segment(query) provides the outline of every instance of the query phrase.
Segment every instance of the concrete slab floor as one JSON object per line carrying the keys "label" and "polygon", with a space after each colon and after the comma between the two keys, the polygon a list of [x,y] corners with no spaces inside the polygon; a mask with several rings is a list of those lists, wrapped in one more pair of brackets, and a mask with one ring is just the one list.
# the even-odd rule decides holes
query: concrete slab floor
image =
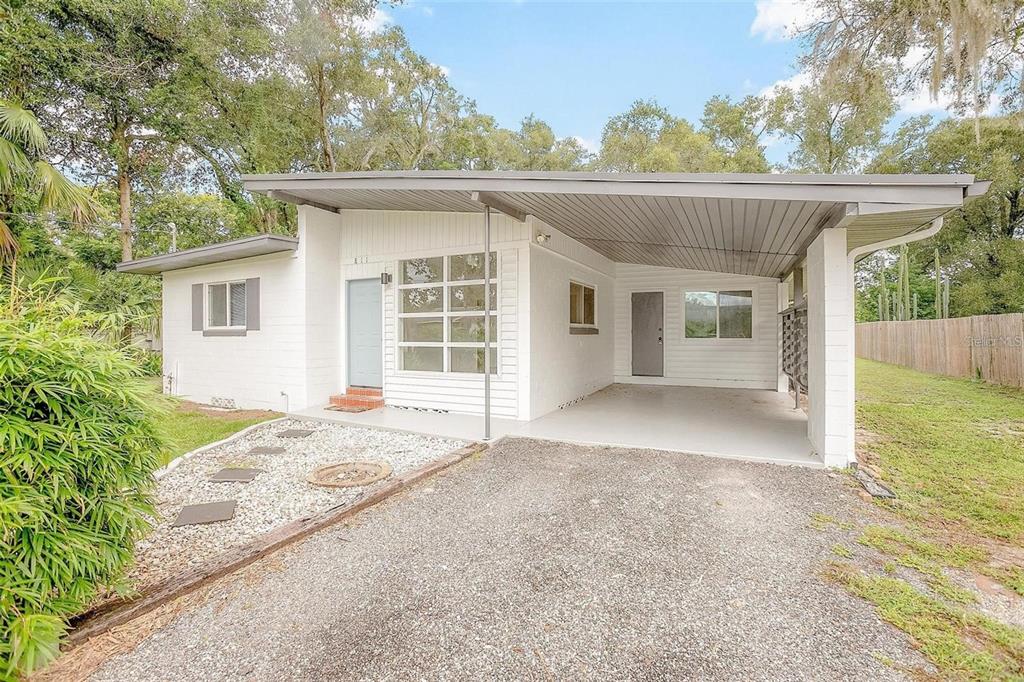
{"label": "concrete slab floor", "polygon": [[517,431],[517,435],[578,443],[650,448],[756,461],[813,466],[823,465],[813,454],[807,435],[807,418],[803,411],[793,409],[792,398],[786,394],[765,390],[614,384],[571,406],[548,414],[525,424]]}
{"label": "concrete slab floor", "polygon": [[[822,463],[813,453],[807,437],[807,418],[803,411],[793,409],[792,398],[786,394],[764,390],[614,384],[564,409],[555,411],[529,422],[492,417],[492,441],[511,435],[576,443],[648,448],[754,461],[821,467]],[[335,412],[318,407],[297,412],[292,416],[460,439],[479,440],[483,439],[483,420],[481,415],[430,412],[389,407],[356,414]]]}

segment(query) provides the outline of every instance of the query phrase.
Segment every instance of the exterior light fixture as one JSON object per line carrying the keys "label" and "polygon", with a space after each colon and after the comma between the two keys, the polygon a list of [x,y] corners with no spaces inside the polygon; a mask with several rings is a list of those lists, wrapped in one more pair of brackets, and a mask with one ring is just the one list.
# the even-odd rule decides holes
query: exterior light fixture
{"label": "exterior light fixture", "polygon": [[547,234],[539,233],[536,237],[536,242],[539,244],[545,244],[551,239],[551,235]]}

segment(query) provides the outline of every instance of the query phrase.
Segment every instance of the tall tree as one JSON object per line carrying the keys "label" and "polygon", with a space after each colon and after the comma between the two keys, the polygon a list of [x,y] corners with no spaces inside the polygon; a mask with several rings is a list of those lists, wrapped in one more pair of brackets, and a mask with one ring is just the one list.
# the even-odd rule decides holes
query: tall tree
{"label": "tall tree", "polygon": [[[883,63],[893,68],[890,72],[899,89],[907,93],[926,83],[933,99],[938,99],[943,92],[951,95],[953,108],[960,112],[974,112],[976,120],[987,106],[990,96],[1000,96],[1007,111],[1024,111],[1024,87],[1021,65],[1024,60],[1024,42],[1020,38],[1024,25],[1024,4],[1018,0],[905,0],[898,2],[880,2],[876,0],[815,0],[817,19],[803,29],[812,49],[806,60],[809,65],[823,65],[830,73],[845,72],[852,65]],[[975,127],[976,140],[981,133],[980,124]]]}
{"label": "tall tree", "polygon": [[347,116],[357,92],[366,90],[368,80],[374,75],[366,70],[364,54],[366,39],[357,20],[370,16],[374,3],[370,0],[355,2],[339,2],[335,0],[295,0],[290,13],[291,17],[282,42],[288,64],[294,67],[298,75],[293,79],[310,98],[312,118],[315,122],[321,157],[318,161],[318,170],[338,171],[333,130],[334,121]]}
{"label": "tall tree", "polygon": [[895,173],[970,173],[993,181],[990,191],[965,207],[946,216],[943,230],[930,240],[910,245],[911,254],[921,270],[931,267],[938,248],[944,276],[950,280],[950,313],[955,316],[1022,311],[1024,307],[1024,132],[1013,118],[982,118],[979,123],[982,132],[980,145],[976,140],[974,121],[949,119],[934,125],[928,116],[905,122],[868,168],[872,172]]}
{"label": "tall tree", "polygon": [[710,137],[714,145],[726,153],[731,161],[731,170],[738,172],[768,172],[770,167],[764,154],[766,136],[782,125],[783,113],[780,100],[766,96],[748,96],[734,103],[729,97],[714,96],[706,103],[701,121],[702,128]]}
{"label": "tall tree", "polygon": [[[56,151],[80,176],[112,181],[118,186],[120,234],[123,259],[132,258],[132,190],[148,169],[164,160],[175,140],[165,132],[175,118],[189,115],[190,102],[173,86],[180,46],[184,39],[185,7],[175,0],[142,0],[78,2],[55,0],[29,0],[12,10],[25,30],[18,42],[34,41],[43,38],[63,46],[57,51],[46,51],[27,45],[25,56],[8,55],[2,70],[17,72],[28,70],[35,74],[33,85],[47,98],[49,106],[38,110],[44,126],[49,132]],[[50,62],[44,66],[24,64],[27,57],[42,57]]]}
{"label": "tall tree", "polygon": [[581,168],[590,156],[586,149],[574,138],[559,139],[548,124],[531,114],[522,121],[519,131],[513,136],[517,144],[522,151],[522,160],[516,159],[515,168],[525,170],[571,170]]}
{"label": "tall tree", "polygon": [[635,102],[627,112],[612,117],[605,126],[602,135],[601,147],[596,164],[602,170],[626,172],[695,172],[721,169],[725,164],[725,155],[715,147],[709,136],[698,132],[684,119],[674,117],[666,108],[651,100]]}
{"label": "tall tree", "polygon": [[882,142],[884,126],[894,112],[894,103],[886,84],[883,70],[867,68],[826,75],[817,83],[797,88],[781,87],[776,91],[774,107],[778,107],[779,131],[797,143],[788,163],[795,170],[818,173],[840,173],[860,170]]}
{"label": "tall tree", "polygon": [[714,98],[706,104],[700,128],[696,128],[684,119],[673,116],[667,109],[652,100],[635,102],[627,112],[611,118],[604,128],[600,152],[594,165],[601,170],[632,172],[765,172],[770,168],[764,154],[763,136],[777,123],[774,103],[766,98],[749,97],[734,103],[728,98]]}

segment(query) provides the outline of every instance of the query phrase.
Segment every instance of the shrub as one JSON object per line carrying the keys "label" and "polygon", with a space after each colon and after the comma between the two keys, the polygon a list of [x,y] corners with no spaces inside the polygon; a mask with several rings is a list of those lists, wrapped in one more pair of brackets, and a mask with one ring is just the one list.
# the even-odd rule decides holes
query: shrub
{"label": "shrub", "polygon": [[0,293],[0,677],[11,677],[37,669],[55,656],[68,618],[84,609],[102,588],[114,585],[131,559],[134,542],[145,532],[152,507],[153,470],[158,466],[164,445],[157,428],[158,399],[141,378],[141,370],[123,352],[93,332],[103,324],[93,313],[85,313],[65,298],[30,291],[15,295],[8,288]]}
{"label": "shrub", "polygon": [[143,376],[152,377],[161,377],[163,369],[162,366],[162,356],[161,352],[144,349],[136,346],[126,346],[124,350],[128,357],[139,366]]}

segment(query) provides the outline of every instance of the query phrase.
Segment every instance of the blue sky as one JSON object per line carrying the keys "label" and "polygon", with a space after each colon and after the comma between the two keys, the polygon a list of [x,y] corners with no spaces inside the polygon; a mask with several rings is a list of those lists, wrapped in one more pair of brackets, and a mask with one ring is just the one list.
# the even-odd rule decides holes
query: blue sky
{"label": "blue sky", "polygon": [[[383,7],[376,19],[402,26],[415,50],[448,71],[450,81],[462,94],[476,100],[479,111],[495,116],[502,126],[516,127],[522,118],[532,113],[551,124],[558,136],[578,136],[590,147],[599,143],[602,127],[609,117],[626,110],[635,99],[654,98],[677,115],[696,123],[706,100],[717,94],[739,97],[760,92],[778,82],[800,77],[795,65],[800,46],[786,32],[807,17],[803,4],[786,0],[699,2],[459,2],[412,0],[396,7]],[[906,113],[918,113],[937,108],[925,100],[909,98],[905,104]],[[770,161],[783,161],[787,150],[779,144],[768,148]]]}

